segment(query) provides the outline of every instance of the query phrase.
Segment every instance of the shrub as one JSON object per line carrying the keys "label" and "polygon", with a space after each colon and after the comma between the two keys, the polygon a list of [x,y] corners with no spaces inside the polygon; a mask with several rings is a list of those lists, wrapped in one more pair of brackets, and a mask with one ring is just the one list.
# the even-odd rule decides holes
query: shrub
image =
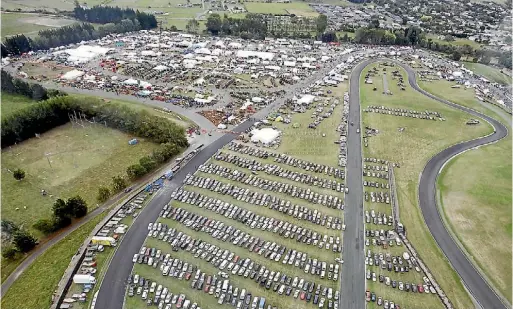
{"label": "shrub", "polygon": [[55,226],[53,221],[48,219],[40,219],[32,226],[36,229],[40,231],[45,234],[49,234],[55,231]]}
{"label": "shrub", "polygon": [[110,190],[106,187],[103,187],[103,186],[98,189],[98,193],[97,200],[102,203],[108,200],[111,194]]}

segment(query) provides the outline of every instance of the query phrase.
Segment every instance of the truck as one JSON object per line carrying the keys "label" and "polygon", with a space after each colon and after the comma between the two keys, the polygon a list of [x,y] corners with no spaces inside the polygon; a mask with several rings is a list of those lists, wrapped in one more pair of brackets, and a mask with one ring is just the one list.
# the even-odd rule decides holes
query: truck
{"label": "truck", "polygon": [[169,180],[171,180],[173,178],[174,174],[172,170],[169,170],[165,172],[164,177]]}
{"label": "truck", "polygon": [[90,275],[82,274],[75,274],[73,278],[73,282],[76,284],[95,284],[96,282],[95,277]]}
{"label": "truck", "polygon": [[100,244],[106,246],[111,246],[113,247],[117,245],[117,241],[112,237],[94,236],[93,236],[91,240],[91,243],[96,244]]}

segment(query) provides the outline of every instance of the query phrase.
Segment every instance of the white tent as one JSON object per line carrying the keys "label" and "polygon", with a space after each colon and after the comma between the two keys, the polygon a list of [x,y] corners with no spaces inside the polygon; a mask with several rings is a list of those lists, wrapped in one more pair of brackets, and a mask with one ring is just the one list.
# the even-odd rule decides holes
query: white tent
{"label": "white tent", "polygon": [[199,48],[195,50],[196,55],[197,54],[201,54],[210,55],[211,53],[211,51],[209,49],[205,48]]}
{"label": "white tent", "polygon": [[256,103],[260,103],[264,100],[262,98],[258,97],[253,97],[251,100],[252,102]]}
{"label": "white tent", "polygon": [[123,83],[123,84],[128,85],[137,85],[138,83],[138,81],[134,79],[131,78],[126,80]]}
{"label": "white tent", "polygon": [[252,136],[251,137],[251,141],[254,142],[260,142],[264,144],[269,144],[273,142],[280,134],[280,132],[271,128],[264,128],[260,129],[255,129],[251,131]]}
{"label": "white tent", "polygon": [[216,127],[219,129],[225,129],[228,127],[226,125],[221,123],[222,124],[220,124]]}
{"label": "white tent", "polygon": [[75,79],[85,74],[85,72],[78,70],[73,70],[66,73],[61,76],[62,79],[71,80]]}
{"label": "white tent", "polygon": [[159,71],[163,71],[167,69],[169,67],[167,67],[163,65],[159,65],[155,67],[152,69]]}
{"label": "white tent", "polygon": [[243,50],[238,50],[236,56],[239,58],[243,58],[256,57],[265,60],[272,60],[274,57],[274,53],[266,52],[249,51]]}
{"label": "white tent", "polygon": [[303,104],[307,105],[311,104],[314,100],[315,97],[313,95],[307,94],[305,95],[304,95],[296,102],[299,104]]}

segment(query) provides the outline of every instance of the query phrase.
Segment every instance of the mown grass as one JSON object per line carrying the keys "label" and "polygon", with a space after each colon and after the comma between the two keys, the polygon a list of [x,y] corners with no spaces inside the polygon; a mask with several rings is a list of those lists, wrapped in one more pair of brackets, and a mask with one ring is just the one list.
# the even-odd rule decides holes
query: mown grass
{"label": "mown grass", "polygon": [[50,248],[33,262],[33,263],[13,284],[3,297],[1,303],[3,309],[22,309],[49,308],[51,304],[51,297],[64,272],[68,266],[72,257],[74,256],[86,237],[90,234],[94,227],[100,222],[104,216],[103,214],[96,217],[78,229]]}
{"label": "mown grass", "polygon": [[511,77],[504,73],[500,70],[491,66],[486,65],[478,63],[468,62],[463,62],[464,67],[472,71],[476,74],[481,75],[491,81],[506,85],[511,85],[512,81]]}
{"label": "mown grass", "polygon": [[[369,138],[369,147],[364,148],[364,156],[369,157],[381,158],[394,162],[399,162],[402,166],[394,170],[396,181],[401,220],[408,232],[408,238],[414,246],[456,308],[471,308],[473,305],[461,282],[455,278],[455,273],[434,241],[425,224],[418,205],[418,181],[420,173],[429,159],[444,148],[461,141],[485,135],[492,131],[491,127],[486,124],[470,127],[465,124],[470,116],[428,98],[407,87],[405,91],[401,91],[394,80],[390,79],[388,87],[394,95],[388,96],[382,94],[383,88],[381,83],[376,81],[374,85],[364,85],[364,76],[368,69],[377,65],[373,63],[362,73],[361,86],[361,101],[362,109],[369,105],[381,105],[390,107],[410,109],[421,111],[428,110],[440,112],[447,121],[432,121],[372,113],[362,113],[363,121],[362,127],[367,125],[379,130],[379,135]],[[427,303],[423,297],[418,297],[414,303],[402,303],[399,299],[395,300],[406,307],[421,308],[437,308],[442,306],[441,302]],[[399,70],[406,81],[407,75],[403,70]],[[403,132],[398,132],[399,127],[406,128]],[[387,71],[398,70],[388,67]],[[373,91],[372,87],[377,87],[377,91]],[[373,80],[380,80],[378,75]]]}
{"label": "mown grass", "polygon": [[246,10],[250,13],[275,14],[287,14],[288,10],[292,10],[296,14],[306,16],[311,16],[315,13],[314,17],[318,15],[307,3],[300,2],[282,3],[274,3],[252,2],[246,2],[245,4]]}
{"label": "mown grass", "polygon": [[[127,142],[134,137],[98,124],[74,129],[70,123],[56,128],[41,135],[41,138],[33,138],[2,151],[2,216],[23,226],[40,238],[43,234],[31,227],[39,218],[49,218],[52,213],[52,205],[57,198],[67,198],[77,195],[82,196],[88,204],[90,211],[98,206],[96,199],[98,187],[102,185],[110,187],[112,176],[117,175],[125,175],[126,167],[137,162],[142,156],[150,154],[158,145],[141,139],[140,143],[131,147]],[[15,180],[11,172],[19,167],[26,172],[26,177],[21,181]],[[45,189],[49,194],[43,197],[40,193],[40,189]]]}

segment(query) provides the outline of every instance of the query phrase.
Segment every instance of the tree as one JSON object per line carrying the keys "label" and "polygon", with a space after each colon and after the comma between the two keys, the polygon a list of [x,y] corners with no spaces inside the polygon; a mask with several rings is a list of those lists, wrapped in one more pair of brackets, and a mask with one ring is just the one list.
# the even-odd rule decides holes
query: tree
{"label": "tree", "polygon": [[17,180],[19,181],[25,178],[25,173],[24,171],[20,169],[17,169],[13,171],[13,177]]}
{"label": "tree", "polygon": [[32,94],[31,96],[33,100],[38,101],[44,100],[48,99],[47,91],[44,87],[39,84],[36,83],[31,86]]}
{"label": "tree", "polygon": [[21,252],[27,252],[34,248],[36,246],[37,242],[37,241],[34,237],[24,230],[20,230],[15,233],[13,238],[13,242],[17,249]]}
{"label": "tree", "polygon": [[458,61],[460,60],[462,56],[460,52],[456,50],[452,53],[452,55],[451,56],[454,61]]}
{"label": "tree", "polygon": [[324,33],[326,29],[328,24],[328,20],[326,15],[322,14],[321,14],[317,17],[316,21],[316,25],[317,33],[320,34]]}
{"label": "tree", "polygon": [[108,200],[111,194],[110,190],[106,187],[103,186],[98,189],[98,191],[97,200],[102,203]]}
{"label": "tree", "polygon": [[77,196],[68,199],[66,203],[67,207],[70,212],[71,216],[75,218],[79,218],[85,216],[87,213],[87,204],[85,201],[81,196],[77,195]]}
{"label": "tree", "polygon": [[2,219],[0,225],[2,234],[6,236],[8,237],[6,238],[11,238],[19,229],[18,225],[16,224],[12,221],[4,219]]}
{"label": "tree", "polygon": [[118,192],[122,190],[127,187],[126,179],[121,176],[115,176],[112,178],[113,184],[113,190],[114,192]]}
{"label": "tree", "polygon": [[406,37],[409,44],[415,46],[417,45],[420,39],[421,33],[421,29],[417,27],[413,26],[406,29]]}
{"label": "tree", "polygon": [[199,23],[196,19],[193,19],[189,20],[186,26],[186,30],[187,32],[196,34],[198,32],[199,28]]}
{"label": "tree", "polygon": [[127,175],[129,179],[134,180],[135,180],[145,175],[147,171],[141,164],[133,164],[127,168]]}
{"label": "tree", "polygon": [[18,251],[14,247],[10,246],[6,248],[3,248],[2,251],[2,257],[3,257],[8,260],[13,260],[15,257]]}
{"label": "tree", "polygon": [[38,230],[44,233],[45,234],[49,234],[55,231],[54,221],[47,219],[40,219],[33,224],[33,227]]}
{"label": "tree", "polygon": [[154,169],[157,165],[157,164],[153,158],[149,156],[144,156],[139,160],[139,164],[144,168],[145,172],[148,172]]}
{"label": "tree", "polygon": [[206,25],[207,31],[208,31],[213,35],[217,35],[221,30],[222,24],[222,20],[220,15],[216,13],[209,15],[209,17],[207,19]]}
{"label": "tree", "polygon": [[63,217],[53,216],[53,225],[55,230],[69,226],[71,223],[72,222],[70,217],[66,216]]}
{"label": "tree", "polygon": [[369,28],[378,28],[380,27],[380,23],[378,18],[377,17],[373,17],[369,23]]}
{"label": "tree", "polygon": [[70,211],[66,202],[60,198],[56,200],[53,205],[53,213],[55,217],[59,218],[70,217]]}

